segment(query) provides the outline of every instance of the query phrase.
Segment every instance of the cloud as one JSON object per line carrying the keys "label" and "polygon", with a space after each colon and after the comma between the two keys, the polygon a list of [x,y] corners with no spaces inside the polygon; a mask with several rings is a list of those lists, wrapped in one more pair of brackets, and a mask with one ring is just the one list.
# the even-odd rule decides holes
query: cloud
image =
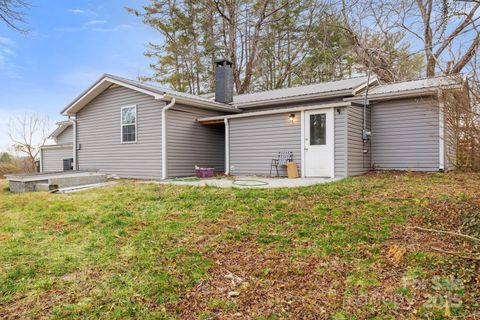
{"label": "cloud", "polygon": [[103,28],[99,27],[92,28],[93,31],[100,32],[111,32],[124,31],[128,31],[134,29],[134,28],[132,25],[128,24],[120,24],[115,26]]}
{"label": "cloud", "polygon": [[0,35],[0,45],[9,46],[14,46],[15,44],[16,43],[12,40],[8,38],[4,37],[1,37]]}
{"label": "cloud", "polygon": [[106,20],[92,20],[88,21],[88,22],[84,24],[84,26],[88,26],[99,25],[107,24],[109,22]]}
{"label": "cloud", "polygon": [[12,77],[18,77],[17,70],[20,68],[9,59],[17,54],[15,52],[12,48],[16,45],[14,41],[8,38],[0,37],[0,69],[1,73],[7,76]]}
{"label": "cloud", "polygon": [[9,56],[14,56],[16,55],[15,51],[14,51],[11,49],[7,48],[3,48],[2,51],[6,54],[11,55]]}
{"label": "cloud", "polygon": [[96,16],[97,14],[97,13],[91,10],[87,9],[82,9],[77,8],[73,9],[68,9],[67,11],[74,14],[79,15],[85,15]]}
{"label": "cloud", "polygon": [[69,9],[66,11],[68,11],[75,14],[81,14],[85,13],[85,11],[81,9]]}
{"label": "cloud", "polygon": [[55,30],[59,32],[64,32],[68,33],[85,31],[102,32],[110,32],[129,31],[135,28],[132,24],[117,24],[119,25],[108,26],[108,20],[92,20],[87,22],[81,26],[77,27],[72,27],[56,28]]}

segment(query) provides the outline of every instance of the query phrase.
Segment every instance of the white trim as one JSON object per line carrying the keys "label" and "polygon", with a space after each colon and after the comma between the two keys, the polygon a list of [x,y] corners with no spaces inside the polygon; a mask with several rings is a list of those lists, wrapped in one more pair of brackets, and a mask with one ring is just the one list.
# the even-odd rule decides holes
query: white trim
{"label": "white trim", "polygon": [[299,111],[312,110],[330,108],[343,107],[347,107],[351,105],[349,102],[339,102],[335,103],[331,103],[316,105],[296,107],[280,109],[276,109],[256,112],[250,112],[244,113],[225,116],[219,116],[203,118],[198,119],[197,121],[201,122],[214,120],[231,119],[249,117],[253,117],[262,115],[266,115],[286,113],[299,112]]}
{"label": "white trim", "polygon": [[301,116],[300,114],[301,120],[301,177],[304,178],[305,176],[305,111],[303,110],[301,110]]}
{"label": "white trim", "polygon": [[[188,105],[196,106],[202,108],[217,110],[228,112],[241,112],[229,105],[223,105],[220,103],[212,101],[211,102],[206,99],[197,99],[193,97],[182,97],[181,93],[175,94],[175,92],[171,92],[158,88],[152,88],[152,90],[145,89],[121,80],[113,78],[114,76],[105,74],[91,86],[82,93],[61,111],[61,115],[70,115],[74,114],[80,110],[92,100],[111,85],[114,84],[152,96],[157,100],[170,100],[174,98]],[[125,80],[132,81],[127,79]]]}
{"label": "white trim", "polygon": [[[88,98],[92,94],[98,89],[100,88],[101,91],[93,96],[92,99],[109,87],[111,84],[115,84],[140,92],[152,96],[156,99],[159,99],[163,97],[163,95],[151,92],[131,85],[127,83],[116,80],[104,75],[97,81],[97,82],[81,94],[75,99],[65,108],[61,112],[62,115],[68,115],[70,111],[78,106],[78,110],[74,110],[74,113],[78,111],[92,100],[87,101],[82,105],[84,99]],[[105,85],[106,81],[109,84]],[[104,86],[104,89],[99,87]]]}
{"label": "white trim", "polygon": [[[138,127],[137,122],[138,124],[137,113],[137,105],[128,105],[130,106],[125,106],[121,107],[120,127],[121,129],[120,136],[120,140],[121,144],[128,144],[137,143],[138,139]],[[129,108],[134,108],[135,112],[135,124],[134,122],[135,128],[135,140],[133,141],[123,141],[123,127],[126,125],[133,125],[131,124],[123,124],[123,110]]]}
{"label": "white trim", "polygon": [[43,171],[43,151],[41,147],[40,150],[40,158],[39,156],[40,160],[39,158],[40,169],[40,173],[44,172]]}
{"label": "white trim", "polygon": [[167,138],[167,126],[166,115],[167,117],[166,111],[174,106],[176,101],[173,97],[169,104],[165,105],[162,109],[162,122],[161,120],[162,126],[162,179],[164,180],[168,178],[168,164],[167,159],[168,155],[167,144],[168,143]]}
{"label": "white trim", "polygon": [[[430,88],[422,88],[409,90],[380,93],[370,92],[368,96],[368,100],[371,101],[390,98],[394,99],[399,98],[403,98],[424,96],[428,96],[435,95],[438,89],[434,87]],[[359,95],[361,96],[344,98],[343,101],[347,102],[354,101],[361,101],[363,104],[364,97],[363,95]],[[456,85],[442,86],[443,89],[460,89],[464,86],[461,84]]]}
{"label": "white trim", "polygon": [[440,90],[438,94],[439,104],[439,170],[444,170],[445,168],[445,139],[444,116],[444,103],[441,95],[441,91]]}
{"label": "white trim", "polygon": [[229,123],[228,118],[225,117],[224,119],[225,129],[225,175],[229,175],[230,173],[230,148],[229,129]]}
{"label": "white trim", "polygon": [[71,122],[67,120],[68,121],[59,122],[57,123],[57,127],[49,136],[49,138],[52,138],[56,140],[58,136],[68,128],[68,127],[73,124]]}
{"label": "white trim", "polygon": [[[328,108],[326,111],[322,108],[316,108],[318,109],[307,110],[313,112],[325,112],[327,117],[326,121],[327,125],[327,139],[326,144],[330,153],[331,153],[329,168],[329,174],[331,178],[335,178],[335,147],[334,143],[335,139],[335,132],[334,128],[335,122],[335,108]],[[303,158],[302,165],[306,171],[307,166],[305,148],[305,129],[306,127],[305,122],[307,121],[306,116],[308,116],[304,111],[302,117],[304,120],[302,126],[303,137],[302,138],[303,143],[302,144],[302,160]],[[330,114],[331,124],[332,125],[328,126],[328,117]],[[302,171],[302,177],[306,177],[306,172]]]}
{"label": "white trim", "polygon": [[355,95],[360,91],[368,86],[372,85],[376,83],[378,84],[378,78],[375,76],[373,76],[370,80],[370,82],[366,81],[358,86],[352,90],[352,95]]}
{"label": "white trim", "polygon": [[246,108],[278,104],[283,103],[299,102],[312,100],[319,99],[342,97],[348,96],[352,94],[352,89],[344,89],[342,90],[325,92],[309,94],[300,95],[296,95],[287,97],[270,99],[254,100],[250,102],[240,103],[235,103],[234,101],[234,106],[241,109]]}
{"label": "white trim", "polygon": [[77,124],[76,115],[74,119],[69,119],[72,123],[73,127],[72,140],[72,144],[73,150],[72,148],[73,158],[73,170],[77,170],[78,169],[77,160]]}

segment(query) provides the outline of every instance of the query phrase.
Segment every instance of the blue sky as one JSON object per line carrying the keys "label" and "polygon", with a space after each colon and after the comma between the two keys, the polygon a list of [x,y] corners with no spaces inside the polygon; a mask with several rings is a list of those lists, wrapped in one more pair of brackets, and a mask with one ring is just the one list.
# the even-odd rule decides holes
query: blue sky
{"label": "blue sky", "polygon": [[107,0],[103,1],[75,0],[62,1],[44,0],[31,0],[32,7],[28,9],[26,18],[30,32],[25,35],[14,31],[0,23],[0,150],[5,150],[10,144],[8,136],[8,120],[13,113],[31,112],[49,115],[53,123],[62,119],[58,112],[105,72],[132,78],[149,73],[148,65],[150,60],[143,55],[147,41],[157,42],[161,41],[158,34],[151,28],[143,24],[140,19],[128,13],[124,7],[139,8],[148,1],[132,0]]}

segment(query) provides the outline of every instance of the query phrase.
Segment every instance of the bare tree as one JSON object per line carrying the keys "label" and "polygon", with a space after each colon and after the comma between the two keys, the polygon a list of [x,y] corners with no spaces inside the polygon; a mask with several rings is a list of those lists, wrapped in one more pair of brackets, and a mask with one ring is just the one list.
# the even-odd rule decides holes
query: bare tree
{"label": "bare tree", "polygon": [[[342,10],[346,29],[355,45],[362,50],[365,42],[362,23],[367,24],[370,32],[380,33],[385,36],[399,34],[405,37],[396,43],[421,43],[422,48],[416,50],[424,55],[425,75],[432,76],[439,74],[453,74],[462,72],[477,53],[480,42],[480,33],[478,29],[480,21],[480,1],[444,0],[362,0],[350,1],[342,0]],[[353,16],[351,12],[359,12],[363,15],[359,17]],[[415,50],[410,50],[410,54],[414,54]]]}
{"label": "bare tree", "polygon": [[22,32],[27,32],[28,30],[20,26],[25,24],[25,19],[24,21],[25,13],[25,9],[30,6],[29,2],[22,0],[0,0],[0,20],[7,24],[10,27],[17,31]]}
{"label": "bare tree", "polygon": [[11,116],[9,128],[9,136],[13,144],[14,150],[24,155],[29,160],[30,168],[33,172],[35,169],[35,163],[40,151],[40,146],[44,145],[49,136],[50,126],[50,120],[48,116],[42,116],[35,114],[29,114],[25,113],[22,115]]}

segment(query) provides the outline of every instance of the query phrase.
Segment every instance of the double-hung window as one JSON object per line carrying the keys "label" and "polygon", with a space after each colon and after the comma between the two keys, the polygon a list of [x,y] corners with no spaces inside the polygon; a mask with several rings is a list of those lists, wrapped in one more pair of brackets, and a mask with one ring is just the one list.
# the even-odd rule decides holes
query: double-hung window
{"label": "double-hung window", "polygon": [[121,139],[122,143],[131,143],[137,141],[137,113],[136,106],[127,106],[121,108]]}

